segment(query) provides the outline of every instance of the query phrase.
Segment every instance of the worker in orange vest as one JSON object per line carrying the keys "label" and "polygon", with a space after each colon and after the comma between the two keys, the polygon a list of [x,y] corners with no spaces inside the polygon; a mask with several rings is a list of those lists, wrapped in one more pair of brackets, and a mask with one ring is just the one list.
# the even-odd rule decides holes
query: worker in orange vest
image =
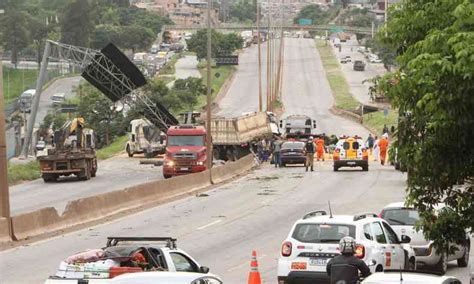
{"label": "worker in orange vest", "polygon": [[383,165],[385,164],[386,156],[389,144],[388,135],[386,134],[384,134],[379,142],[380,156],[381,164]]}
{"label": "worker in orange vest", "polygon": [[321,158],[323,162],[325,160],[324,155],[325,145],[324,136],[322,135],[316,140],[317,152],[317,160],[318,162]]}

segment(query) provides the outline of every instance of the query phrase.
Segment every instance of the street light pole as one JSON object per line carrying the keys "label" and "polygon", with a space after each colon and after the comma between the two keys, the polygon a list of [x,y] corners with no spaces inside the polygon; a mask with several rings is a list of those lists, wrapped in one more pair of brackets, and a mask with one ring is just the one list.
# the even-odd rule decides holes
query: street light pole
{"label": "street light pole", "polygon": [[207,7],[207,115],[206,120],[207,118],[206,141],[207,168],[209,169],[209,179],[212,184],[212,174],[211,170],[212,166],[212,156],[213,158],[212,152],[211,119],[211,97],[212,93],[211,84],[211,60],[212,42],[211,19],[211,8],[212,0],[208,0]]}
{"label": "street light pole", "polygon": [[263,104],[262,99],[263,101],[262,94],[262,76],[261,55],[261,46],[260,25],[260,5],[258,1],[259,0],[256,0],[256,6],[257,13],[256,18],[257,30],[258,60],[258,83],[259,103],[259,111],[262,112],[263,108]]}
{"label": "street light pole", "polygon": [[[7,159],[6,138],[5,115],[5,105],[3,93],[3,65],[0,60],[0,212],[0,216],[7,219],[8,225],[8,232],[10,237],[14,239],[11,220],[10,210],[9,191],[7,174],[8,168]],[[0,49],[0,59],[3,52]]]}

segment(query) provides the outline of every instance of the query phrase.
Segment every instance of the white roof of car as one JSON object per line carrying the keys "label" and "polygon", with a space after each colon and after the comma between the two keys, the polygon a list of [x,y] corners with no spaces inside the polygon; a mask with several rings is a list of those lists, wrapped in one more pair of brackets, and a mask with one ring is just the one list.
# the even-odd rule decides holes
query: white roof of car
{"label": "white roof of car", "polygon": [[[375,273],[366,278],[362,283],[365,284],[393,283],[404,284],[412,284],[429,283],[434,284],[439,283],[443,283],[443,281],[450,279],[455,279],[457,278],[446,276],[440,276],[421,273],[406,272],[402,272],[401,276],[399,271],[392,271],[386,272]],[[403,282],[400,280],[402,275]]]}
{"label": "white roof of car", "polygon": [[[405,202],[393,202],[395,203],[391,203],[385,206],[384,209],[395,208],[406,208],[415,209],[411,206],[407,206],[406,207]],[[444,208],[446,205],[444,203],[440,203],[436,205],[433,207],[437,210]]]}
{"label": "white roof of car", "polygon": [[[176,284],[189,284],[193,281],[199,279],[203,277],[207,277],[213,279],[220,279],[214,275],[210,274],[195,273],[187,272],[140,272],[138,273],[129,273],[120,275],[114,278],[109,282],[112,284],[152,284],[161,284],[159,283],[167,284],[171,283]],[[210,282],[213,283],[223,283],[220,281]]]}
{"label": "white roof of car", "polygon": [[[303,218],[297,221],[297,223],[312,223],[310,222],[318,223],[339,224],[351,224],[356,222],[360,220],[354,221],[354,215],[333,215],[332,217],[329,215],[317,215],[319,216],[311,217],[304,219]],[[367,218],[362,218],[364,219],[359,219],[362,220]]]}

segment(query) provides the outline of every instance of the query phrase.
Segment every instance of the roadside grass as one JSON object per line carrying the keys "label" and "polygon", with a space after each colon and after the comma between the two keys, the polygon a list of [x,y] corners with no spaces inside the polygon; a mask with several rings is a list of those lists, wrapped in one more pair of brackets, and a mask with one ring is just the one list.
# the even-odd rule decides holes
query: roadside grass
{"label": "roadside grass", "polygon": [[396,110],[389,110],[388,116],[385,118],[383,114],[383,111],[374,112],[366,114],[364,114],[363,118],[364,124],[370,128],[370,129],[375,130],[377,135],[381,135],[385,123],[389,129],[393,126],[397,127],[398,114]]}
{"label": "roadside grass", "polygon": [[316,40],[316,46],[320,55],[324,69],[325,69],[328,81],[335,98],[335,106],[338,108],[348,110],[353,110],[359,106],[359,102],[351,95],[349,86],[341,70],[337,59],[333,53],[330,44],[326,45],[324,40]]}
{"label": "roadside grass", "polygon": [[114,142],[113,141],[110,145],[97,150],[96,155],[97,155],[97,159],[102,160],[108,159],[125,150],[125,144],[128,139],[128,135],[118,137]]}
{"label": "roadside grass", "polygon": [[[211,69],[211,76],[212,100],[214,100],[217,95],[226,81],[236,70],[234,66],[228,65],[224,65],[222,66],[213,66]],[[206,64],[198,64],[199,71],[203,80],[203,84],[207,85],[207,75]],[[206,96],[201,96],[198,98],[198,102],[196,106],[196,110],[206,106]],[[219,74],[217,78],[216,74]]]}
{"label": "roadside grass", "polygon": [[35,160],[24,164],[14,164],[16,165],[8,164],[8,181],[9,185],[14,185],[24,181],[34,180],[40,178],[39,162]]}
{"label": "roadside grass", "polygon": [[156,77],[156,81],[157,80],[164,83],[166,85],[171,82],[177,79],[176,78],[174,75],[159,75]]}
{"label": "roadside grass", "polygon": [[31,70],[27,69],[16,69],[7,67],[3,67],[3,92],[6,105],[10,102],[15,101],[26,89],[30,88],[34,88],[36,83],[38,72],[36,69]]}

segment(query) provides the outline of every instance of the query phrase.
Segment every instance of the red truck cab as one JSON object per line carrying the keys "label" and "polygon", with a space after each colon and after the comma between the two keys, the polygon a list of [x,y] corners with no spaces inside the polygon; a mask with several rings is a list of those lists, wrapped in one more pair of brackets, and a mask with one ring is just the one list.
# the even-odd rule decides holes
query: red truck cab
{"label": "red truck cab", "polygon": [[167,134],[167,141],[166,152],[163,163],[163,172],[164,178],[169,178],[173,176],[199,172],[206,170],[206,163],[207,159],[206,150],[206,130],[203,126],[185,125],[173,126],[168,129]]}

